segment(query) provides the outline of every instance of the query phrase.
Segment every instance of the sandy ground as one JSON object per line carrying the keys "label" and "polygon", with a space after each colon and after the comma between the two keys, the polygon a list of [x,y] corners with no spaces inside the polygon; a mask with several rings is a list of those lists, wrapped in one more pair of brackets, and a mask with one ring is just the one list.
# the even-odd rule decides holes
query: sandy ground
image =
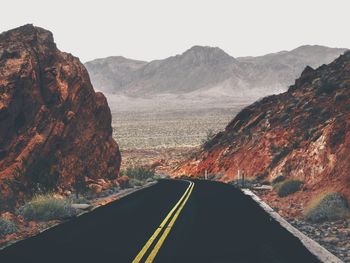
{"label": "sandy ground", "polygon": [[121,169],[124,170],[130,167],[135,167],[144,166],[154,168],[156,173],[166,175],[170,175],[172,170],[178,166],[180,162],[186,159],[198,149],[198,147],[177,147],[173,148],[164,148],[142,149],[132,149],[122,150],[121,154],[123,159]]}

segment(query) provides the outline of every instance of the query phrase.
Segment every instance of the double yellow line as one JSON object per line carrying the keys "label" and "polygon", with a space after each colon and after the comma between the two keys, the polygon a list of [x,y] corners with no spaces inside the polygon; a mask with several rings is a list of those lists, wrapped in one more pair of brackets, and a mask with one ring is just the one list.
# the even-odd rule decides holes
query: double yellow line
{"label": "double yellow line", "polygon": [[[176,204],[168,214],[156,230],[144,246],[132,262],[135,263],[139,263],[154,242],[165,226],[166,227],[162,235],[161,235],[153,249],[145,261],[147,263],[153,262],[157,254],[165,240],[175,222],[190,196],[194,187],[194,183],[190,181],[190,183],[186,190],[182,196]],[[169,225],[167,224],[170,219]],[[173,219],[170,220],[171,216]]]}

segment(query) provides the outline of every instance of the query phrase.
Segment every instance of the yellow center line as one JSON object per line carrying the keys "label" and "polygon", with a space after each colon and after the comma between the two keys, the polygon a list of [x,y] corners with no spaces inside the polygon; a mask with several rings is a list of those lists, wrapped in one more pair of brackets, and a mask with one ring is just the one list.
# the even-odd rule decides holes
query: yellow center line
{"label": "yellow center line", "polygon": [[190,196],[192,191],[194,187],[194,183],[193,183],[189,192],[183,203],[181,205],[164,231],[162,235],[156,244],[152,251],[148,257],[145,262],[147,263],[151,263],[155,260],[154,259],[159,251],[165,240],[167,236],[170,232],[173,226],[181,211],[185,205]]}
{"label": "yellow center line", "polygon": [[[190,183],[186,190],[182,196],[176,204],[168,214],[162,222],[159,227],[158,227],[150,238],[132,262],[133,263],[139,263],[144,255],[157,237],[161,231],[167,223],[176,209],[177,209],[190,190],[193,184],[195,183],[191,182]],[[187,200],[186,198],[185,203]]]}

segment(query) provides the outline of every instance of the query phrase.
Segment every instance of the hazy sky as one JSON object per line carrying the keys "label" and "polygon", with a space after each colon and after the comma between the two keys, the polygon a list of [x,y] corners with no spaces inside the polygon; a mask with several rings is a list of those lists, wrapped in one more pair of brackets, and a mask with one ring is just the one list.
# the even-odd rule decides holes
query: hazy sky
{"label": "hazy sky", "polygon": [[350,37],[349,32],[350,18],[349,14],[350,6],[350,0],[217,0],[213,1],[199,0],[126,0],[122,1],[114,0],[100,0],[96,1],[82,0],[62,0],[58,1],[38,0],[3,0],[1,4],[0,32],[25,24],[30,23],[51,30],[60,49],[80,57],[83,62],[96,58],[114,55],[122,55],[126,57],[143,60],[159,59],[180,53],[194,45],[201,45],[218,46],[233,56],[259,55],[282,50],[289,50],[304,44],[317,44],[335,47],[343,47],[350,48]]}

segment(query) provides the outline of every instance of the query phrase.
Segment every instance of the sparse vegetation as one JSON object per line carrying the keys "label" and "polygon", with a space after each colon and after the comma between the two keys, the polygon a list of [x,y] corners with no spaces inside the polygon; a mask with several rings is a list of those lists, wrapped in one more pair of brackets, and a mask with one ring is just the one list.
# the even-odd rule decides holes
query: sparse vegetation
{"label": "sparse vegetation", "polygon": [[133,168],[129,168],[124,171],[121,172],[121,175],[125,175],[132,179],[140,181],[144,181],[148,179],[149,178],[153,178],[155,177],[155,173],[153,169],[142,167],[137,167]]}
{"label": "sparse vegetation", "polygon": [[272,184],[276,185],[277,184],[285,180],[286,179],[284,175],[278,175],[277,177],[272,180]]}
{"label": "sparse vegetation", "polygon": [[227,124],[232,118],[242,107],[250,102],[247,98],[247,101],[229,105],[223,104],[218,109],[218,105],[208,106],[208,109],[186,108],[180,111],[172,108],[165,110],[156,105],[152,106],[151,109],[140,112],[129,109],[121,113],[117,112],[112,112],[113,116],[113,136],[118,140],[121,150],[134,149],[159,149],[177,147],[187,147],[200,146],[207,137],[207,131],[212,130],[215,134],[224,129]]}
{"label": "sparse vegetation", "polygon": [[[119,178],[120,183],[120,187],[123,188],[133,187],[136,186],[136,187],[141,186],[148,182],[155,180],[159,177],[154,171],[155,170],[145,167],[140,166],[142,167],[130,167],[123,171],[121,171],[121,177]],[[123,178],[123,177],[128,178],[130,179],[127,181],[126,180],[122,180],[120,178]]]}
{"label": "sparse vegetation", "polygon": [[321,194],[310,201],[306,208],[304,212],[304,216],[306,220],[313,222],[318,222],[322,221],[342,219],[350,216],[350,213],[347,201],[340,193],[336,192],[325,193]]}
{"label": "sparse vegetation", "polygon": [[291,179],[290,180],[286,180],[278,183],[273,186],[274,190],[277,191],[278,196],[280,197],[284,197],[294,193],[300,190],[302,185],[303,185],[303,181]]}
{"label": "sparse vegetation", "polygon": [[206,134],[204,139],[202,139],[202,146],[205,150],[206,149],[210,148],[212,139],[215,137],[215,133],[214,130],[210,129],[206,131]]}
{"label": "sparse vegetation", "polygon": [[11,234],[17,231],[17,227],[15,223],[7,219],[0,217],[0,237],[10,234]]}
{"label": "sparse vegetation", "polygon": [[125,175],[121,175],[117,180],[121,189],[124,189],[132,187],[130,183],[130,179],[129,177]]}
{"label": "sparse vegetation", "polygon": [[142,181],[137,179],[131,178],[129,182],[131,186],[135,186],[138,187],[143,185],[145,183]]}
{"label": "sparse vegetation", "polygon": [[217,181],[221,179],[224,175],[223,173],[218,173],[216,174],[210,174],[208,175],[208,179],[211,180]]}
{"label": "sparse vegetation", "polygon": [[23,206],[19,208],[18,213],[23,216],[26,220],[31,221],[31,220],[40,221],[47,221],[57,219],[63,219],[71,217],[76,215],[77,211],[71,207],[71,200],[67,199],[60,198],[54,194],[50,193],[41,195],[34,196],[32,200],[24,204]]}
{"label": "sparse vegetation", "polygon": [[254,178],[245,178],[244,181],[241,179],[236,179],[230,183],[238,187],[248,188],[252,188],[253,187],[257,184],[257,180]]}
{"label": "sparse vegetation", "polygon": [[[267,183],[267,181],[268,171],[265,171],[256,175],[256,180],[261,183]],[[268,184],[270,184],[269,182]]]}

